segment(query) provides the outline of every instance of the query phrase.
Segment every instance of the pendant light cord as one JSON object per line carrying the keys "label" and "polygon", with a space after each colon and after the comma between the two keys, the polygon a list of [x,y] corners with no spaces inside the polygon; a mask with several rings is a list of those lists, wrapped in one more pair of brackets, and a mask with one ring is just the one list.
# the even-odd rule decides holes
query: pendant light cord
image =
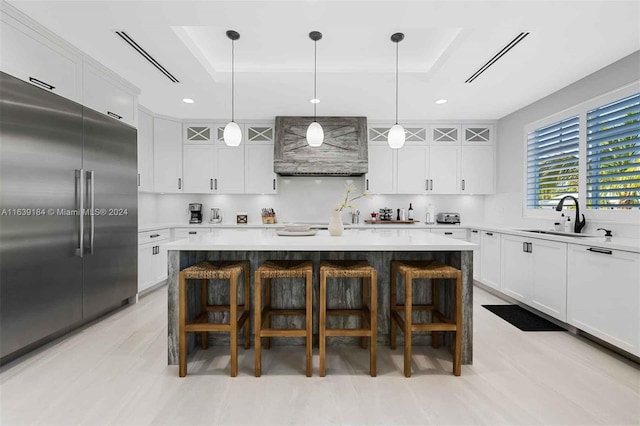
{"label": "pendant light cord", "polygon": [[316,110],[317,106],[317,41],[314,40],[314,122],[316,122],[317,116]]}
{"label": "pendant light cord", "polygon": [[231,121],[234,122],[234,50],[235,40],[232,40],[232,100],[231,104],[232,108]]}
{"label": "pendant light cord", "polygon": [[399,49],[398,42],[396,42],[396,118],[395,123],[397,126],[398,122],[398,93],[399,89],[398,78],[398,64],[399,56],[398,51]]}

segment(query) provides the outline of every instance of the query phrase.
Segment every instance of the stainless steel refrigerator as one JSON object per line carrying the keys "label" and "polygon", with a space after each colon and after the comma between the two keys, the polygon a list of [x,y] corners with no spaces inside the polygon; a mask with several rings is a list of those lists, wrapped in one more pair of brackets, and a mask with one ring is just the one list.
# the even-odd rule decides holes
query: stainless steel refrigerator
{"label": "stainless steel refrigerator", "polygon": [[83,106],[0,72],[0,362],[4,363],[44,343],[127,303],[137,292],[137,136],[136,129]]}

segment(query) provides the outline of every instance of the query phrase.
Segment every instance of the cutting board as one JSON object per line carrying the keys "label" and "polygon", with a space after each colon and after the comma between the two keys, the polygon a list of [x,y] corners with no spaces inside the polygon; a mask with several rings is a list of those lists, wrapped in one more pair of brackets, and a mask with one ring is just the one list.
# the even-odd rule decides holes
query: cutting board
{"label": "cutting board", "polygon": [[413,220],[414,221],[404,220],[365,220],[364,222],[367,224],[410,224],[419,223],[419,221]]}

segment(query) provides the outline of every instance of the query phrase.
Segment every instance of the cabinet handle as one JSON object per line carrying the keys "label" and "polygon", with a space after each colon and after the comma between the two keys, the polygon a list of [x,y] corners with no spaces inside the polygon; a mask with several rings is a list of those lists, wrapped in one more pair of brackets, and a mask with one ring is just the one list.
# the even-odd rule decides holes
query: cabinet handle
{"label": "cabinet handle", "polygon": [[210,179],[210,190],[213,190],[213,179]]}
{"label": "cabinet handle", "polygon": [[464,191],[466,186],[465,184],[465,180],[463,178],[462,183],[462,190]]}
{"label": "cabinet handle", "polygon": [[180,178],[178,178],[178,189],[182,189],[182,179]]}
{"label": "cabinet handle", "polygon": [[214,179],[214,189],[217,191],[218,190],[217,179],[218,178]]}
{"label": "cabinet handle", "polygon": [[430,190],[433,190],[433,181],[431,178],[430,183]]}
{"label": "cabinet handle", "polygon": [[369,188],[369,179],[366,179],[366,189],[368,192]]}
{"label": "cabinet handle", "polygon": [[603,254],[612,255],[612,251],[610,250],[603,249],[597,248],[588,248],[587,250],[592,252],[599,253]]}
{"label": "cabinet handle", "polygon": [[478,230],[473,230],[470,232],[474,233],[478,233]]}
{"label": "cabinet handle", "polygon": [[197,234],[197,231],[189,231],[189,234]]}
{"label": "cabinet handle", "polygon": [[155,238],[160,236],[160,234],[154,234],[150,235],[150,238]]}
{"label": "cabinet handle", "polygon": [[491,232],[486,232],[485,234],[489,236],[493,236],[493,233]]}
{"label": "cabinet handle", "polygon": [[37,85],[47,89],[50,90],[54,90],[55,88],[55,86],[53,86],[40,80],[36,79],[32,77],[29,77],[29,81]]}
{"label": "cabinet handle", "polygon": [[108,115],[115,118],[119,120],[121,120],[123,117],[110,111],[107,111],[107,115]]}
{"label": "cabinet handle", "polygon": [[453,235],[453,232],[444,232],[444,235]]}
{"label": "cabinet handle", "polygon": [[137,184],[139,188],[140,185],[140,180],[141,182],[140,173],[138,173],[137,176]]}
{"label": "cabinet handle", "polygon": [[528,253],[532,253],[532,243],[527,243],[527,251]]}
{"label": "cabinet handle", "polygon": [[428,191],[429,189],[429,180],[427,180],[429,179],[425,180],[425,190]]}
{"label": "cabinet handle", "polygon": [[274,192],[276,189],[276,180],[274,177],[273,182],[273,187],[272,185]]}
{"label": "cabinet handle", "polygon": [[528,252],[528,244],[527,242],[523,242],[523,252]]}

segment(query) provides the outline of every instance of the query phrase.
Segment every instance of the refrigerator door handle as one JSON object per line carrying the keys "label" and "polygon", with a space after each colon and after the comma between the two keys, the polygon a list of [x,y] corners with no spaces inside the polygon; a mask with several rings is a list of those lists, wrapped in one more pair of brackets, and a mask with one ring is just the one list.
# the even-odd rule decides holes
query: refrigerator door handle
{"label": "refrigerator door handle", "polygon": [[79,236],[78,240],[79,247],[75,251],[76,256],[83,258],[84,256],[84,245],[83,243],[84,229],[84,170],[83,169],[75,169],[76,180],[76,184],[78,188],[78,200],[79,198],[78,206],[79,228]]}
{"label": "refrigerator door handle", "polygon": [[89,185],[90,193],[90,254],[93,255],[94,253],[94,246],[95,224],[95,171],[92,170],[88,172],[87,179]]}

